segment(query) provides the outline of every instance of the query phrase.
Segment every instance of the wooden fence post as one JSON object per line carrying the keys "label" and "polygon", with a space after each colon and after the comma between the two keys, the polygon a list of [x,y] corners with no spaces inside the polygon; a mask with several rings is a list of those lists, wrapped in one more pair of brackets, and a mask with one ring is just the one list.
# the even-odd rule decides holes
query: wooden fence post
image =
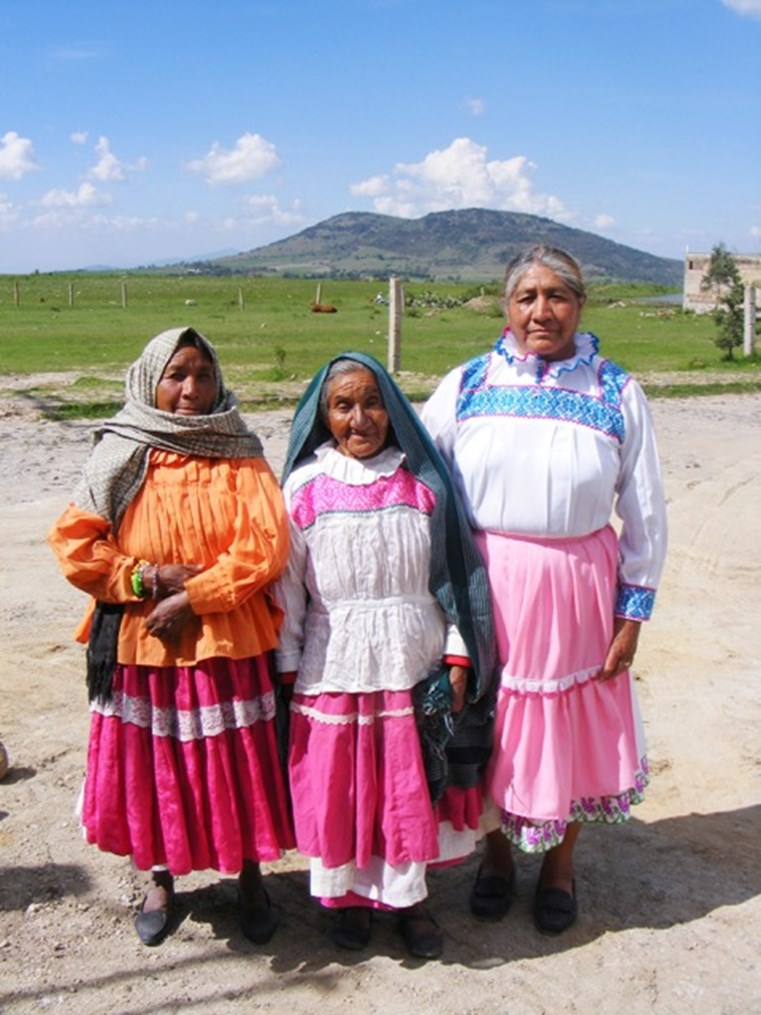
{"label": "wooden fence post", "polygon": [[68,286],[68,304],[70,308],[74,306],[74,290],[73,283],[69,281]]}
{"label": "wooden fence post", "polygon": [[242,312],[245,306],[244,301],[243,287],[239,286],[238,295],[238,299],[239,308]]}
{"label": "wooden fence post", "polygon": [[121,300],[122,308],[127,308],[127,284],[123,281],[121,284]]}
{"label": "wooden fence post", "polygon": [[13,295],[14,304],[17,308],[20,302],[19,285],[17,280],[13,280]]}
{"label": "wooden fence post", "polygon": [[754,286],[749,285],[745,287],[744,306],[744,321],[743,342],[744,354],[751,357],[755,352],[756,330],[756,291]]}
{"label": "wooden fence post", "polygon": [[389,280],[389,320],[388,343],[388,369],[391,374],[398,373],[401,362],[401,324],[404,301],[403,287],[400,279],[392,276]]}

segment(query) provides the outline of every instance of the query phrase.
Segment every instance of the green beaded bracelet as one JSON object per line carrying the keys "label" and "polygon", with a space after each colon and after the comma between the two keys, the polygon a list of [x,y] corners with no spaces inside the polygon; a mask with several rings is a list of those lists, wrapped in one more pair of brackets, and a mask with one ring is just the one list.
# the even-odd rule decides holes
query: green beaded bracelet
{"label": "green beaded bracelet", "polygon": [[146,590],[143,581],[143,568],[150,566],[147,560],[141,559],[133,568],[131,575],[131,586],[134,593],[138,598],[142,599],[146,595]]}

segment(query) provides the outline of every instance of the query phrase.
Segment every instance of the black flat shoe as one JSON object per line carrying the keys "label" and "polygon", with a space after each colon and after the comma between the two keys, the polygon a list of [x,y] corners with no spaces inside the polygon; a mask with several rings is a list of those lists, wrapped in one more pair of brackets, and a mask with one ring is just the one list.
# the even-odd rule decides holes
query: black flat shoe
{"label": "black flat shoe", "polygon": [[245,937],[256,944],[265,944],[273,937],[278,925],[278,921],[271,904],[270,898],[266,888],[263,888],[266,904],[265,906],[253,906],[246,904],[239,893],[239,898],[241,910],[241,928]]}
{"label": "black flat shoe", "polygon": [[161,943],[169,931],[174,899],[173,891],[166,889],[168,896],[168,901],[166,907],[145,912],[144,908],[147,896],[143,900],[140,910],[135,919],[135,929],[142,943],[148,946],[155,946]]}
{"label": "black flat shoe", "polygon": [[514,866],[508,879],[498,874],[487,875],[483,874],[480,866],[470,896],[470,909],[473,915],[483,919],[494,920],[500,920],[507,914],[513,903],[516,892],[516,872]]}
{"label": "black flat shoe", "polygon": [[573,925],[578,915],[578,907],[574,880],[572,894],[555,887],[542,888],[538,884],[535,897],[533,913],[535,926],[542,933],[554,935],[559,935]]}
{"label": "black flat shoe", "polygon": [[330,931],[330,939],[336,946],[346,949],[356,951],[362,950],[370,943],[372,931],[372,910],[365,907],[346,907],[338,910]]}
{"label": "black flat shoe", "polygon": [[400,929],[409,953],[416,958],[433,959],[441,956],[443,949],[443,939],[436,920],[430,912],[426,909],[411,908],[400,912]]}

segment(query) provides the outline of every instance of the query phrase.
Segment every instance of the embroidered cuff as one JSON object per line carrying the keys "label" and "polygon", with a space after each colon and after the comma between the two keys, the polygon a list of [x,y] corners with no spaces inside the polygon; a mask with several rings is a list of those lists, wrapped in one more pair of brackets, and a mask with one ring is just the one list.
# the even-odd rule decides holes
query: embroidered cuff
{"label": "embroidered cuff", "polygon": [[615,616],[638,621],[649,620],[653,609],[655,597],[655,590],[641,586],[623,584],[619,584],[615,609]]}

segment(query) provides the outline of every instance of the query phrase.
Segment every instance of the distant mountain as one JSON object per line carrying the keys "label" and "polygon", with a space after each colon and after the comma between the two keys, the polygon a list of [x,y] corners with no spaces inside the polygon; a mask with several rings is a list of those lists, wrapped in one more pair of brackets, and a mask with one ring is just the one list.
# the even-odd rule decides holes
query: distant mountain
{"label": "distant mountain", "polygon": [[108,272],[151,271],[155,269],[171,268],[195,264],[213,264],[227,257],[238,254],[235,248],[224,248],[214,251],[183,258],[170,258],[152,261],[148,264],[132,268],[117,267],[112,265],[100,264],[89,265],[75,270],[85,273]]}
{"label": "distant mountain", "polygon": [[352,212],[336,215],[281,241],[231,256],[206,261],[202,269],[213,271],[317,277],[384,277],[395,275],[406,278],[489,282],[502,278],[506,262],[523,247],[539,242],[561,247],[580,261],[586,278],[603,278],[681,286],[685,267],[680,260],[663,258],[534,215],[479,209],[434,212],[419,219],[406,219],[369,213]]}

